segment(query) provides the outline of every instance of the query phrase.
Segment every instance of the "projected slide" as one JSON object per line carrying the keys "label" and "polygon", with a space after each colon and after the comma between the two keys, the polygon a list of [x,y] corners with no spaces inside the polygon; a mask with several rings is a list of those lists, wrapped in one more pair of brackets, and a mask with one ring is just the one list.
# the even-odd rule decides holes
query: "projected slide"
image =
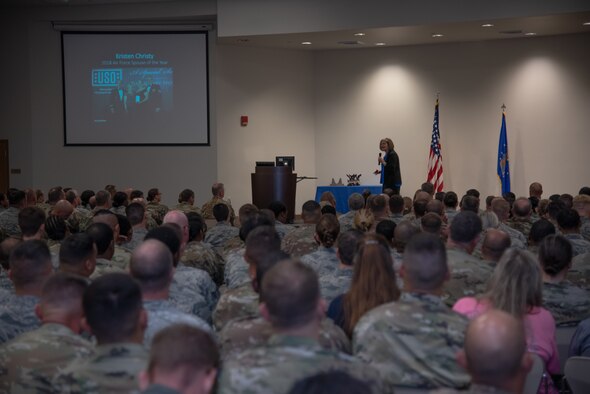
{"label": "projected slide", "polygon": [[207,61],[206,33],[74,33],[64,32],[62,36],[64,60],[65,145],[124,145],[209,144]]}

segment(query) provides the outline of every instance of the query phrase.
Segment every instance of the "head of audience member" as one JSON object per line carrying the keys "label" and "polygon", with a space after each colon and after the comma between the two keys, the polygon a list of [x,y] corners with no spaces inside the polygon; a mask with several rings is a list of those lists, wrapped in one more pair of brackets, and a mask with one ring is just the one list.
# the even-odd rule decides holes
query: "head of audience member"
{"label": "head of audience member", "polygon": [[59,271],[76,275],[88,278],[94,272],[96,265],[96,259],[98,254],[96,245],[92,237],[86,233],[77,233],[69,236],[62,241],[59,253]]}
{"label": "head of audience member", "polygon": [[530,184],[529,189],[529,196],[538,198],[539,200],[542,198],[543,190],[542,185],[538,182],[534,182]]}
{"label": "head of audience member", "polygon": [[16,189],[9,189],[8,192],[8,198],[9,206],[17,209],[21,209],[25,207],[26,205],[26,195],[24,191]]}
{"label": "head of audience member", "polygon": [[248,203],[241,206],[238,212],[238,216],[240,224],[240,226],[247,221],[247,219],[253,216],[259,212],[259,209],[255,205]]}
{"label": "head of audience member", "polygon": [[84,207],[88,207],[89,205],[89,201],[91,197],[95,196],[95,195],[94,191],[90,190],[85,190],[81,193],[80,198],[81,203]]}
{"label": "head of audience member", "polygon": [[47,203],[52,206],[54,206],[58,201],[66,199],[65,198],[65,194],[62,187],[57,186],[50,189],[47,195]]}
{"label": "head of audience member", "polygon": [[129,275],[125,273],[109,273],[99,277],[90,284],[83,295],[83,307],[85,316],[83,323],[85,330],[91,333],[96,337],[98,345],[104,345],[120,343],[143,343],[144,331],[147,326],[147,314],[143,307],[141,290],[139,284]]}
{"label": "head of audience member", "polygon": [[434,196],[435,192],[434,185],[430,182],[426,182],[421,184],[421,190],[431,195],[432,196]]}
{"label": "head of audience member", "polygon": [[357,243],[355,255],[353,261],[353,276],[349,291],[343,296],[343,308],[345,320],[344,331],[351,337],[355,326],[362,316],[368,311],[380,305],[397,300],[401,294],[396,282],[396,277],[393,267],[393,261],[387,241],[382,236],[374,234],[365,234]]}
{"label": "head of audience member", "polygon": [[179,203],[184,203],[190,205],[194,205],[195,199],[195,192],[190,189],[184,189],[179,193],[178,200]]}
{"label": "head of audience member", "polygon": [[84,316],[82,305],[82,298],[85,291],[88,286],[88,281],[82,277],[75,275],[60,272],[53,275],[46,281],[42,289],[39,301],[35,308],[35,312],[37,316],[42,323],[57,323],[65,326],[78,335],[82,330],[82,320]]}
{"label": "head of audience member", "polygon": [[405,215],[411,212],[412,210],[413,204],[413,200],[409,197],[405,196],[404,198],[403,196],[404,204],[404,209],[403,214]]}
{"label": "head of audience member", "polygon": [[558,194],[552,194],[549,198],[549,200],[553,202],[558,201],[560,201],[560,195]]}
{"label": "head of audience member", "polygon": [[204,238],[207,230],[207,226],[205,221],[203,217],[199,214],[194,212],[190,212],[186,214],[188,220],[189,226],[189,242],[201,242]]}
{"label": "head of audience member", "polygon": [[515,200],[512,206],[512,213],[514,218],[527,219],[529,218],[532,212],[532,207],[529,199],[524,197],[520,197]]}
{"label": "head of audience member", "polygon": [[539,246],[539,261],[543,270],[543,278],[545,282],[554,283],[558,283],[564,280],[572,264],[573,250],[571,243],[564,237],[560,235],[547,235],[541,242]]}
{"label": "head of audience member", "polygon": [[479,208],[480,202],[479,198],[472,195],[467,195],[467,194],[461,199],[460,206],[460,210],[463,211],[467,211],[472,212],[478,214],[479,212]]}
{"label": "head of audience member", "polygon": [[94,223],[89,226],[86,232],[93,240],[96,246],[97,252],[97,258],[102,258],[110,261],[114,253],[114,248],[115,244],[114,239],[114,234],[110,226],[104,223]]}
{"label": "head of audience member", "polygon": [[249,273],[253,288],[256,292],[260,292],[260,282],[257,281],[257,272],[259,263],[269,254],[280,251],[281,241],[279,236],[273,226],[266,225],[262,225],[256,227],[249,232],[246,239],[244,257],[249,266]]}
{"label": "head of audience member", "polygon": [[352,229],[344,232],[339,235],[337,242],[337,255],[341,264],[340,263],[340,268],[352,268],[354,263],[354,257],[356,252],[356,248],[359,242],[364,235],[365,234],[357,230]]}
{"label": "head of audience member", "polygon": [[496,267],[491,278],[488,283],[488,290],[484,297],[488,299],[494,308],[502,310],[515,316],[521,318],[528,314],[535,307],[540,307],[542,304],[542,277],[540,265],[532,254],[528,251],[512,248],[506,250]]}
{"label": "head of audience member", "polygon": [[185,213],[181,211],[177,210],[171,210],[164,216],[163,221],[164,224],[169,223],[173,223],[179,226],[182,231],[182,237],[181,241],[182,251],[184,248],[188,242],[189,238],[189,232],[188,219]]}
{"label": "head of audience member", "polygon": [[550,201],[547,199],[543,199],[539,201],[537,208],[537,212],[539,217],[543,218],[547,216],[547,208],[549,204]]}
{"label": "head of audience member", "polygon": [[566,207],[562,200],[557,199],[552,201],[552,200],[547,204],[545,218],[551,221],[556,225],[557,225],[557,217],[560,212],[566,209]]}
{"label": "head of audience member", "polygon": [[53,271],[49,249],[44,241],[38,240],[28,240],[17,245],[12,252],[9,259],[9,277],[13,282],[15,289],[15,294],[19,296],[27,295],[40,296],[42,288],[46,280],[52,275]]}
{"label": "head of audience member", "polygon": [[506,233],[500,230],[490,228],[486,233],[483,243],[482,248],[482,259],[490,261],[496,263],[499,261],[503,254],[511,245],[511,240],[510,236]]}
{"label": "head of audience member", "polygon": [[112,207],[115,208],[122,207],[126,207],[128,204],[129,198],[127,194],[127,193],[119,191],[114,194],[112,201]]}
{"label": "head of audience member", "polygon": [[322,216],[321,212],[321,208],[320,204],[313,200],[308,200],[303,204],[302,208],[302,212],[301,216],[304,223],[309,224],[317,224]]}
{"label": "head of audience member", "polygon": [[456,209],[458,205],[458,197],[456,193],[452,191],[448,191],[450,192],[446,192],[443,202],[445,206],[446,209]]}
{"label": "head of audience member", "polygon": [[484,211],[491,212],[492,210],[492,202],[495,197],[496,199],[496,196],[492,195],[488,195],[490,196],[487,196],[485,201],[486,205],[486,210]]}
{"label": "head of audience member", "polygon": [[472,384],[478,384],[497,388],[504,392],[519,393],[523,391],[527,375],[532,367],[533,360],[527,350],[526,336],[522,321],[507,313],[499,310],[490,310],[471,321],[467,328],[464,343],[464,349],[459,352],[457,357],[459,364],[465,368],[472,378]]}
{"label": "head of audience member", "polygon": [[105,209],[102,209],[95,211],[94,215],[92,219],[92,223],[102,223],[108,225],[112,229],[115,242],[119,239],[120,233],[120,228],[119,221],[116,215],[112,211]]}
{"label": "head of audience member", "polygon": [[224,183],[217,182],[213,184],[211,190],[213,197],[215,197],[223,199],[225,195]]}
{"label": "head of audience member", "polygon": [[440,216],[440,218],[444,221],[446,217],[444,204],[440,201],[435,199],[432,200],[427,203],[426,208],[426,213],[435,213]]}
{"label": "head of audience member", "polygon": [[159,203],[161,202],[161,194],[158,188],[152,188],[148,190],[147,199],[148,202]]}
{"label": "head of audience member", "polygon": [[468,253],[471,254],[478,242],[482,229],[482,221],[478,215],[469,211],[461,211],[454,218],[450,226],[450,232],[449,245],[458,247],[464,250]]}
{"label": "head of audience member", "polygon": [[558,213],[557,217],[557,221],[559,228],[560,232],[564,234],[574,234],[579,233],[581,222],[580,217],[577,211],[573,209],[564,209]]}
{"label": "head of audience member", "polygon": [[147,220],[146,210],[143,204],[137,203],[138,202],[133,202],[126,207],[126,216],[130,223],[133,228],[145,228]]}
{"label": "head of audience member", "polygon": [[287,223],[288,214],[287,207],[282,201],[275,200],[269,204],[268,210],[269,208],[273,213],[275,220],[281,223]]}
{"label": "head of audience member", "polygon": [[470,189],[465,192],[465,195],[467,195],[475,197],[478,199],[480,198],[480,192],[476,189]]}
{"label": "head of audience member", "polygon": [[404,198],[399,195],[394,195],[390,197],[389,202],[389,209],[391,214],[394,215],[403,215],[404,211]]}
{"label": "head of audience member", "polygon": [[450,277],[445,246],[442,240],[435,234],[421,233],[414,236],[407,244],[404,252],[404,256],[400,273],[404,281],[404,291],[416,293],[422,293],[438,295],[442,294],[442,289],[445,283]]}
{"label": "head of audience member", "polygon": [[420,232],[420,228],[410,221],[406,220],[402,220],[395,228],[394,233],[394,246],[398,253],[404,253],[405,247],[411,238]]}
{"label": "head of audience member", "polygon": [[335,215],[331,214],[326,214],[321,217],[319,221],[316,225],[316,231],[314,237],[317,243],[322,246],[328,248],[334,247],[340,231],[340,225],[338,220]]}
{"label": "head of audience member", "polygon": [[375,228],[375,233],[383,236],[388,242],[389,246],[393,248],[394,242],[394,238],[396,223],[391,220],[381,220]]}
{"label": "head of audience member", "polygon": [[117,190],[116,191],[116,186],[111,184],[107,184],[104,188],[104,190],[108,192],[110,194],[111,198],[113,197]]}
{"label": "head of audience member", "polygon": [[590,217],[590,195],[581,194],[574,197],[573,202],[573,209],[575,209],[581,217],[586,217],[586,218]]}
{"label": "head of audience member", "polygon": [[364,207],[365,201],[362,195],[358,193],[352,193],[348,198],[348,207],[350,211],[357,211]]}
{"label": "head of audience member", "polygon": [[573,196],[570,194],[564,193],[559,196],[559,200],[562,201],[567,209],[571,209],[573,206]]}
{"label": "head of audience member", "polygon": [[332,192],[328,191],[325,192],[324,191],[320,197],[320,201],[319,203],[322,207],[327,204],[328,204],[335,208],[336,206],[336,201],[335,197]]}
{"label": "head of audience member", "polygon": [[441,191],[435,193],[434,198],[442,203],[444,202],[444,198],[446,194],[445,192]]}
{"label": "head of audience member", "polygon": [[531,205],[531,212],[533,213],[537,213],[540,200],[536,197],[532,196],[528,198],[528,199]]}
{"label": "head of audience member", "polygon": [[358,379],[343,371],[335,371],[322,372],[298,381],[294,384],[288,394],[330,394],[334,393],[343,394],[370,394],[373,392],[368,383]]}
{"label": "head of audience member", "polygon": [[321,298],[318,278],[313,269],[298,261],[287,260],[278,263],[265,274],[261,286],[261,299],[260,310],[261,314],[272,326],[275,332],[318,339],[320,325],[325,313],[325,303]]}
{"label": "head of audience member", "polygon": [[590,196],[590,187],[586,186],[582,187],[581,187],[578,194],[582,195],[586,195]]}
{"label": "head of audience member", "polygon": [[169,223],[162,226],[149,230],[144,239],[144,242],[151,239],[159,241],[166,245],[173,257],[173,267],[177,266],[181,256],[181,231],[177,224]]}
{"label": "head of audience member", "polygon": [[70,233],[68,226],[65,220],[57,216],[49,216],[45,222],[45,232],[49,240],[51,240],[60,242],[64,240]]}
{"label": "head of audience member", "polygon": [[168,299],[169,293],[169,289],[173,276],[174,271],[172,254],[165,244],[155,239],[149,239],[140,244],[133,252],[131,257],[129,270],[131,275],[139,284],[141,288],[143,300],[146,301]]}
{"label": "head of audience member", "polygon": [[499,197],[492,200],[492,210],[496,215],[501,222],[505,222],[509,218],[510,212],[510,203],[504,198]]}
{"label": "head of audience member", "polygon": [[486,210],[479,215],[481,220],[482,220],[482,231],[485,231],[489,229],[496,229],[500,226],[500,222],[496,214],[492,211],[488,211]]}
{"label": "head of audience member", "polygon": [[556,230],[555,226],[549,220],[545,219],[539,219],[532,225],[530,230],[528,242],[529,246],[538,246],[541,242],[546,236],[555,234]]}
{"label": "head of audience member", "polygon": [[128,218],[124,215],[116,214],[117,221],[119,226],[120,236],[116,240],[116,244],[122,244],[131,240],[133,235],[133,228]]}
{"label": "head of audience member", "polygon": [[40,208],[34,206],[30,206],[20,210],[18,214],[18,224],[21,230],[23,240],[38,239],[42,239],[45,234],[45,224],[46,216],[44,211]]}
{"label": "head of audience member", "polygon": [[60,217],[61,219],[66,220],[71,216],[74,211],[74,206],[68,201],[64,199],[65,200],[60,200],[55,203],[51,211],[51,215]]}
{"label": "head of audience member", "polygon": [[144,391],[151,385],[158,385],[166,387],[182,394],[208,394],[212,392],[220,362],[219,352],[216,344],[210,334],[191,326],[183,324],[176,324],[163,329],[156,334],[151,344],[149,362],[146,370],[139,375],[139,388]]}
{"label": "head of audience member", "polygon": [[38,203],[44,203],[45,201],[45,199],[43,191],[39,189],[37,189],[34,191],[35,195],[35,202]]}
{"label": "head of audience member", "polygon": [[429,212],[420,218],[421,224],[421,228],[423,232],[429,233],[441,236],[442,227],[443,221],[438,214],[433,212]]}
{"label": "head of audience member", "polygon": [[510,205],[510,211],[516,199],[516,195],[512,192],[507,192],[502,195],[502,196]]}
{"label": "head of audience member", "polygon": [[388,196],[389,197],[393,196],[394,194],[395,196],[395,193],[393,189],[389,188],[384,188],[386,189],[383,189],[382,193]]}
{"label": "head of audience member", "polygon": [[133,189],[130,193],[129,196],[128,201],[132,201],[136,199],[142,199],[144,198],[144,194],[143,191],[137,189]]}
{"label": "head of audience member", "polygon": [[362,232],[369,232],[372,228],[375,222],[375,218],[373,214],[370,210],[371,209],[363,208],[355,212],[353,220],[352,228]]}
{"label": "head of audience member", "polygon": [[214,205],[213,210],[212,208],[214,218],[215,218],[218,223],[222,223],[229,222],[230,217],[230,213],[229,208],[226,204],[222,203],[219,203]]}
{"label": "head of audience member", "polygon": [[113,195],[114,197],[114,193],[109,193],[109,191],[105,190],[100,190],[93,196],[95,199],[95,205],[96,205],[95,209],[107,209],[107,210],[111,208],[111,199]]}
{"label": "head of audience member", "polygon": [[369,208],[373,214],[377,222],[384,218],[388,216],[389,212],[388,211],[388,201],[384,195],[377,195],[371,199]]}
{"label": "head of audience member", "polygon": [[65,200],[67,201],[75,208],[79,206],[81,201],[77,191],[73,189],[69,189],[65,194]]}
{"label": "head of audience member", "polygon": [[414,197],[413,201],[420,200],[424,200],[429,201],[433,199],[432,195],[431,194],[421,190],[417,190],[414,196]]}
{"label": "head of audience member", "polygon": [[270,226],[274,228],[274,220],[260,212],[258,212],[252,215],[244,222],[240,228],[239,235],[240,239],[245,242],[250,232],[256,228],[262,226]]}
{"label": "head of audience member", "polygon": [[321,214],[323,215],[327,214],[331,214],[335,216],[337,214],[336,210],[333,206],[326,204],[321,209]]}

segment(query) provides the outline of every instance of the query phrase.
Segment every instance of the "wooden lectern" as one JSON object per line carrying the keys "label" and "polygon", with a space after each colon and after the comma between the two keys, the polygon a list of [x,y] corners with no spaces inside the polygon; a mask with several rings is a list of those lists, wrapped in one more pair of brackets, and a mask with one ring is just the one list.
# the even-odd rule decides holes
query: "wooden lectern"
{"label": "wooden lectern", "polygon": [[290,224],[294,218],[295,203],[297,174],[293,173],[291,166],[255,166],[255,173],[251,173],[252,193],[252,202],[260,209],[268,208],[271,202],[276,201],[281,201],[287,206],[288,216],[287,220]]}

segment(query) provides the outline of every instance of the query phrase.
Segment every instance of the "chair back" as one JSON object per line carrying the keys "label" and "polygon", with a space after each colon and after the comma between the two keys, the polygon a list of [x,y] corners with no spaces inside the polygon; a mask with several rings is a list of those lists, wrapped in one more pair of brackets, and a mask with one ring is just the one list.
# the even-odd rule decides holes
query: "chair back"
{"label": "chair back", "polygon": [[556,327],[556,342],[558,353],[560,365],[560,369],[559,374],[563,374],[566,362],[568,358],[569,346],[573,335],[576,330],[577,326],[571,327]]}
{"label": "chair back", "polygon": [[567,360],[564,372],[568,384],[573,394],[585,394],[590,393],[590,357],[572,357]]}
{"label": "chair back", "polygon": [[538,391],[544,371],[544,362],[537,354],[529,353],[533,360],[533,365],[526,378],[525,385],[523,390],[523,394],[536,394]]}

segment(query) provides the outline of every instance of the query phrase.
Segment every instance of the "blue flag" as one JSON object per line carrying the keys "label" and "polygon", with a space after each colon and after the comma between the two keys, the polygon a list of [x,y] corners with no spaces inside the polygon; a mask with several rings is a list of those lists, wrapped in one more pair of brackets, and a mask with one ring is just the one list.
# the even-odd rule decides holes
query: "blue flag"
{"label": "blue flag", "polygon": [[506,193],[511,191],[510,186],[510,172],[509,163],[508,146],[506,126],[506,117],[504,111],[502,114],[502,122],[500,134],[498,151],[497,172],[501,183],[502,189],[502,196]]}

